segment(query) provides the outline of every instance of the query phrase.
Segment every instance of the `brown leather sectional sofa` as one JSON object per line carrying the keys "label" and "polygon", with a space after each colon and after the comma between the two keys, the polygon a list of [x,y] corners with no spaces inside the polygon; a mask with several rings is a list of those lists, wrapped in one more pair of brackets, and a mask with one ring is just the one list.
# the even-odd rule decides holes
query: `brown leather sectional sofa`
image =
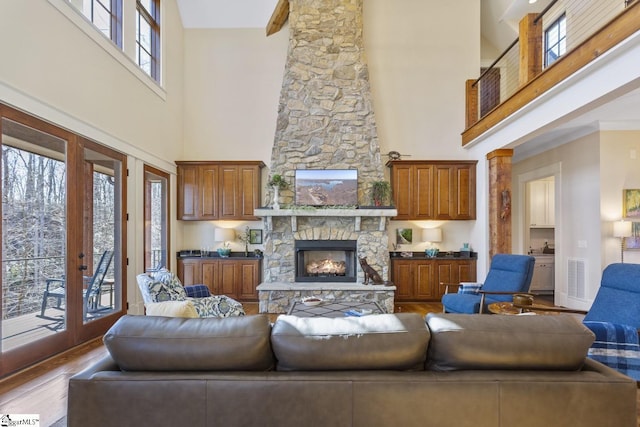
{"label": "brown leather sectional sofa", "polygon": [[339,319],[280,316],[272,326],[265,315],[215,319],[189,319],[126,315],[117,322],[103,338],[110,355],[69,380],[68,426],[275,426],[280,427],[345,426],[399,426],[604,427],[636,427],[636,382],[585,357],[594,335],[570,316],[517,316],[430,314],[426,320],[416,314],[391,314]]}

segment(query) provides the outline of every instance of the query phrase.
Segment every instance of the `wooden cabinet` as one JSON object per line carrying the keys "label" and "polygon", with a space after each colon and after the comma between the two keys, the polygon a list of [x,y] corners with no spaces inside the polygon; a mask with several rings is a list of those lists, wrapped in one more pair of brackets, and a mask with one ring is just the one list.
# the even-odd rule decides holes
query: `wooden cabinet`
{"label": "wooden cabinet", "polygon": [[391,183],[393,196],[398,215],[393,219],[400,220],[466,220],[475,219],[476,165],[476,161],[411,161],[396,160],[386,163],[391,169]]}
{"label": "wooden cabinet", "polygon": [[242,301],[256,301],[258,297],[256,288],[260,282],[261,261],[259,259],[241,258],[235,259],[197,258],[178,259],[178,276],[184,285],[203,284],[208,286],[212,294],[223,295]]}
{"label": "wooden cabinet", "polygon": [[178,167],[178,208],[177,217],[181,220],[258,220],[254,215],[254,209],[259,207],[261,194],[261,170],[264,166],[264,162],[256,161],[232,162],[203,162],[181,161],[176,163]]}
{"label": "wooden cabinet", "polygon": [[553,177],[529,182],[527,187],[528,191],[527,201],[529,210],[529,222],[531,228],[553,228],[555,225],[555,182]]}
{"label": "wooden cabinet", "polygon": [[437,259],[415,258],[391,258],[391,265],[392,281],[396,287],[395,300],[400,301],[439,301],[444,293],[444,287],[439,283],[458,283],[462,281],[476,281],[476,258],[460,259]]}

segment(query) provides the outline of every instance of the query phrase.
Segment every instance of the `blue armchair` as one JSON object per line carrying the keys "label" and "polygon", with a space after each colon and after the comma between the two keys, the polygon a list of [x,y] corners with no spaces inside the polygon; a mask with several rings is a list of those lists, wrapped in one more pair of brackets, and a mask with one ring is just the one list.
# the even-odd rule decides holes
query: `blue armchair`
{"label": "blue armchair", "polygon": [[443,311],[450,313],[462,313],[471,314],[484,312],[490,303],[512,301],[513,293],[527,293],[530,286],[534,268],[535,258],[527,255],[495,254],[486,278],[480,289],[476,289],[472,292],[448,293],[448,284],[442,299]]}
{"label": "blue armchair", "polygon": [[601,285],[590,309],[586,314],[583,323],[596,334],[596,339],[589,351],[589,357],[613,368],[635,379],[640,382],[640,347],[638,333],[640,329],[640,264],[625,264],[620,263],[607,266],[603,272]]}
{"label": "blue armchair", "polygon": [[518,305],[515,307],[528,311],[547,311],[585,314],[583,324],[595,333],[595,340],[588,352],[588,357],[600,362],[640,382],[640,342],[638,333],[640,332],[640,264],[610,264],[604,269],[599,290],[589,311],[576,310],[559,307],[547,307],[539,305],[527,306]]}

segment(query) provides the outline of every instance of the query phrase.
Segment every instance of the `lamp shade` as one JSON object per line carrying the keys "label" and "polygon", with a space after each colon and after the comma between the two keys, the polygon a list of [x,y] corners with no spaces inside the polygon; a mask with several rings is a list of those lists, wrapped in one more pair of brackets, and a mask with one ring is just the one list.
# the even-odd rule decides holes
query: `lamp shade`
{"label": "lamp shade", "polygon": [[622,220],[614,222],[613,227],[613,236],[619,238],[630,237],[632,234],[632,222]]}
{"label": "lamp shade", "polygon": [[441,242],[442,240],[442,230],[439,228],[427,228],[422,230],[422,240],[426,242]]}
{"label": "lamp shade", "polygon": [[234,229],[226,228],[215,228],[214,240],[220,242],[224,242],[233,241],[235,238],[235,231]]}

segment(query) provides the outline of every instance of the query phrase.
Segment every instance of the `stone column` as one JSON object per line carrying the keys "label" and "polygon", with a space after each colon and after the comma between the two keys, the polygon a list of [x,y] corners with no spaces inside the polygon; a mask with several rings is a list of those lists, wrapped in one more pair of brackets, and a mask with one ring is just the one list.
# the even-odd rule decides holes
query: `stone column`
{"label": "stone column", "polygon": [[487,154],[486,157],[489,163],[489,239],[490,243],[489,254],[491,258],[498,253],[511,253],[512,249],[511,204],[511,191],[512,165],[513,149],[499,149]]}

